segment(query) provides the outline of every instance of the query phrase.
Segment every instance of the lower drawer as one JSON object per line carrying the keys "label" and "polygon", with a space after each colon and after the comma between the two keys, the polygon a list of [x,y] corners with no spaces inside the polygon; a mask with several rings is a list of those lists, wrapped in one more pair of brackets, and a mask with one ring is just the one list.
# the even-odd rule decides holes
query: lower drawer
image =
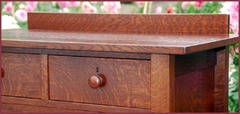
{"label": "lower drawer", "polygon": [[41,60],[40,55],[34,54],[28,54],[10,53],[2,53],[2,65],[4,73],[4,77],[2,79],[3,86],[2,89],[2,95],[11,96],[27,97],[34,98],[40,98],[41,96],[41,83],[40,70],[40,66]]}
{"label": "lower drawer", "polygon": [[3,103],[2,106],[1,112],[19,112],[17,113],[22,112],[32,112],[30,113],[39,112],[46,112],[44,113],[49,112],[84,112],[86,111],[67,109],[58,108],[46,107],[41,107],[28,105],[24,105],[10,104]]}
{"label": "lower drawer", "polygon": [[[119,106],[133,107],[144,108],[150,108],[150,61],[144,60],[134,60],[120,59],[98,58],[72,57],[65,56],[49,56],[49,71],[50,93],[50,99],[53,100],[69,101],[85,103],[97,104]],[[104,76],[106,81],[105,85],[94,89],[89,86],[88,80],[91,76],[99,74]]]}
{"label": "lower drawer", "polygon": [[108,106],[104,105],[80,103],[72,102],[60,101],[46,100],[34,99],[28,98],[12,97],[6,96],[2,96],[1,99],[2,104],[3,104],[1,108],[3,112],[84,112],[82,111],[90,112],[105,112],[110,113],[108,112],[127,113],[143,113],[150,112],[150,110],[149,109],[131,108],[126,107]]}

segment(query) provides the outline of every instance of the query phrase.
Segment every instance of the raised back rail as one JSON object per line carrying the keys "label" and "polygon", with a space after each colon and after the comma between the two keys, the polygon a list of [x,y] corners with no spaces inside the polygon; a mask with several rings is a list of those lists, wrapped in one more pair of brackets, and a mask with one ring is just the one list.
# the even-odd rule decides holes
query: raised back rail
{"label": "raised back rail", "polygon": [[148,14],[142,15],[144,14],[90,14],[56,13],[28,13],[28,28],[31,29],[57,30],[72,31],[86,32],[103,33],[123,33],[146,34],[228,34],[228,21],[229,17],[225,14],[188,14],[159,14],[161,15]]}

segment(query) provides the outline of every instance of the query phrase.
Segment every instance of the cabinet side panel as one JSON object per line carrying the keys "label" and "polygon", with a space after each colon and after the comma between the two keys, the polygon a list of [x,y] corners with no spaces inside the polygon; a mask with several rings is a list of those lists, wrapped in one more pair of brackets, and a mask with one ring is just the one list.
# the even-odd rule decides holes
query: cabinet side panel
{"label": "cabinet side panel", "polygon": [[227,111],[228,81],[228,53],[227,48],[223,47],[215,49],[200,52],[187,55],[182,55],[176,56],[176,67],[175,65],[176,73],[176,86],[175,84],[176,90],[176,111],[199,112],[209,112],[213,111],[216,112],[220,112]]}
{"label": "cabinet side panel", "polygon": [[214,91],[214,68],[212,65],[211,67],[205,68],[204,69],[192,72],[179,76],[176,77],[175,82],[176,93],[175,98],[176,96],[175,106],[176,112],[212,112],[213,110],[213,105],[214,97],[213,99]]}
{"label": "cabinet side panel", "polygon": [[214,111],[217,112],[228,112],[228,70],[229,58],[228,53],[229,55],[228,48],[223,48],[217,51],[217,63],[215,67],[215,72],[214,81],[215,79],[214,88],[215,86],[214,93]]}

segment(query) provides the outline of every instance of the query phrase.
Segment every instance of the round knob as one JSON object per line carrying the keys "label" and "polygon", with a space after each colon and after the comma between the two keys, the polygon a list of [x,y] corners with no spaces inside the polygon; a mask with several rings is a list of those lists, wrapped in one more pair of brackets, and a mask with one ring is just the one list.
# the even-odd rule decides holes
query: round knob
{"label": "round knob", "polygon": [[95,88],[97,88],[103,86],[103,78],[102,77],[98,75],[93,75],[95,76],[90,76],[88,82],[90,87]]}

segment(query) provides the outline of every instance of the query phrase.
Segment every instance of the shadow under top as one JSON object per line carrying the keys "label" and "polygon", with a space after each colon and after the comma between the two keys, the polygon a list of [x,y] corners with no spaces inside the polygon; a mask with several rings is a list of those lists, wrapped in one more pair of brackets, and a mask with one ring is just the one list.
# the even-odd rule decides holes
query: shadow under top
{"label": "shadow under top", "polygon": [[27,48],[51,49],[70,50],[88,50],[92,51],[123,52],[149,53],[170,54],[187,54],[200,51],[212,49],[216,48],[230,45],[238,42],[238,35],[219,34],[209,35],[195,35],[167,34],[131,34],[121,33],[117,34],[105,33],[76,32],[59,30],[55,30],[19,29],[9,29],[7,30],[2,30],[2,46],[8,47]]}

